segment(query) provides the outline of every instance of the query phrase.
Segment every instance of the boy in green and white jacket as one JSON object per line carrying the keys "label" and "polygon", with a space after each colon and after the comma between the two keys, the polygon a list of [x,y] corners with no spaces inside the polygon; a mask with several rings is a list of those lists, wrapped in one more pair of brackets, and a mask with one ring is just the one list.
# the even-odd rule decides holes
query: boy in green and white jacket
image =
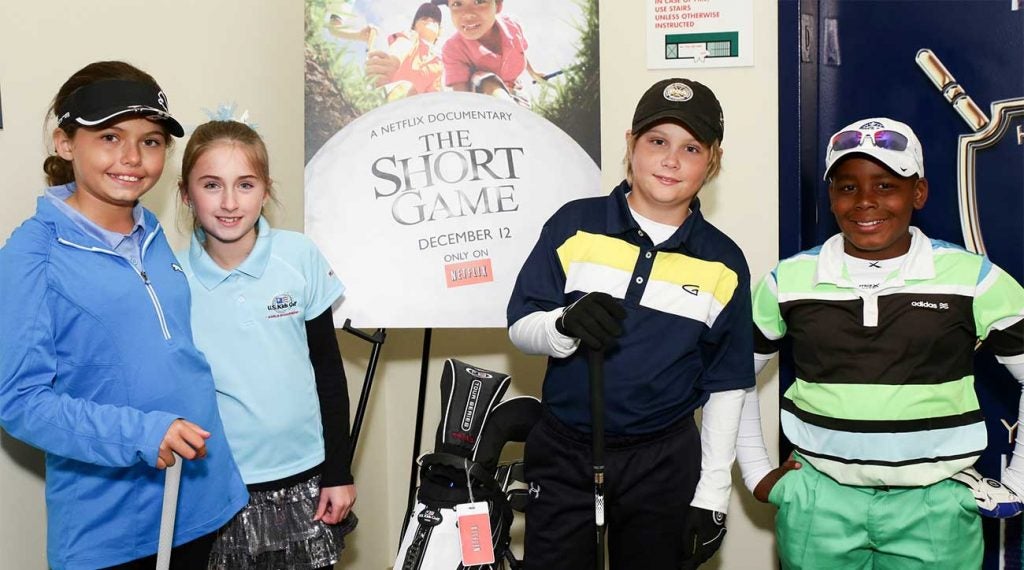
{"label": "boy in green and white jacket", "polygon": [[[920,143],[909,126],[883,117],[854,122],[831,137],[825,158],[831,208],[841,231],[822,245],[784,260],[756,287],[753,300],[755,359],[760,367],[778,351],[778,342],[787,335],[792,340],[796,379],[780,401],[782,429],[797,451],[781,468],[770,470],[749,431],[758,423],[743,422],[737,452],[748,486],[780,508],[776,520],[779,553],[784,568],[979,568],[982,560],[982,538],[978,504],[970,489],[951,480],[964,478],[987,444],[986,428],[974,389],[973,362],[976,343],[980,340],[1017,379],[1024,383],[1024,288],[986,257],[929,237],[910,224],[912,211],[923,208],[928,195]],[[1024,457],[1019,436],[1012,461],[1002,477],[1003,484],[1019,494],[1024,490]],[[1017,497],[1005,492],[1004,500],[1019,505]]]}

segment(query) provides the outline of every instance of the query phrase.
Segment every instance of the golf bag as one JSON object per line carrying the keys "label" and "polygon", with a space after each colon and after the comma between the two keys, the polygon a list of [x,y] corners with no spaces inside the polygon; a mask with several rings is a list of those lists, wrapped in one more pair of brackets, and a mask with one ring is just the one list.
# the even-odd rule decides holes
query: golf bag
{"label": "golf bag", "polygon": [[503,446],[510,441],[524,442],[532,426],[540,419],[541,405],[535,397],[519,397],[500,402],[512,379],[509,375],[475,367],[450,358],[445,364],[441,382],[442,417],[437,431],[433,453],[424,454],[419,461],[420,485],[400,543],[394,570],[463,570],[462,553],[455,509],[456,505],[487,501],[495,563],[468,567],[480,570],[515,569],[521,567],[509,549],[513,510],[523,510],[527,497],[525,488],[510,488],[515,481],[523,482],[522,460],[498,466]]}

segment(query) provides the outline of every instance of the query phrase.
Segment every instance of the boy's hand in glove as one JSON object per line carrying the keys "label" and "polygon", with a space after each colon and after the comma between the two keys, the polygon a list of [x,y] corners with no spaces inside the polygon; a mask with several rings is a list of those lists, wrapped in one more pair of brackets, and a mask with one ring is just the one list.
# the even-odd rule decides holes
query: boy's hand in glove
{"label": "boy's hand in glove", "polygon": [[727,514],[690,506],[686,517],[683,540],[685,561],[684,559],[683,569],[694,569],[710,559],[722,544],[726,531],[725,522]]}
{"label": "boy's hand in glove", "polygon": [[618,300],[603,292],[592,292],[585,295],[566,308],[556,322],[556,328],[561,334],[579,339],[584,345],[592,350],[603,351],[612,347],[615,343],[615,339],[622,334],[621,322],[625,317],[625,311]]}

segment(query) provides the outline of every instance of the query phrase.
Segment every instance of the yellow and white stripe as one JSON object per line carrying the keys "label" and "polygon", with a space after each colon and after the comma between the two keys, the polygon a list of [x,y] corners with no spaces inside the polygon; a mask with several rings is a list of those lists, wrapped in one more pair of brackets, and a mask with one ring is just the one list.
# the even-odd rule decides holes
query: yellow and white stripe
{"label": "yellow and white stripe", "polygon": [[736,273],[720,262],[705,261],[677,253],[658,252],[648,283],[640,304],[653,309],[703,322],[709,327],[713,326],[718,316],[731,299],[739,282]]}
{"label": "yellow and white stripe", "polygon": [[624,298],[634,280],[643,279],[647,282],[639,305],[662,312],[702,322],[711,327],[734,294],[738,284],[738,275],[722,263],[706,261],[671,252],[656,252],[650,275],[634,275],[641,249],[617,238],[579,231],[556,250],[566,278],[565,292],[580,291],[588,292],[601,291],[618,298]]}
{"label": "yellow and white stripe", "polygon": [[589,292],[601,291],[620,299],[625,297],[640,250],[638,247],[612,237],[580,231],[567,240],[556,250],[566,277],[564,292],[580,291]]}

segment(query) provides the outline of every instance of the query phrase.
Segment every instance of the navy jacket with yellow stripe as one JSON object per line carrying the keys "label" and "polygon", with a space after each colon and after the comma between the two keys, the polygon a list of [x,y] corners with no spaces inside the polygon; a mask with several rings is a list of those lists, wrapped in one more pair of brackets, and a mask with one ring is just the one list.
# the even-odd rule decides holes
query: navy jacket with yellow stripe
{"label": "navy jacket with yellow stripe", "polygon": [[[741,250],[732,240],[702,217],[698,198],[691,203],[691,212],[681,227],[667,240],[655,246],[631,215],[626,198],[630,186],[624,181],[607,197],[581,199],[566,204],[548,220],[518,276],[507,310],[509,326],[528,314],[567,306],[588,292],[601,291],[621,300],[627,314],[618,343],[605,357],[606,432],[613,435],[638,435],[659,431],[689,415],[707,400],[708,393],[754,386],[752,325],[749,270]],[[550,358],[543,387],[543,400],[548,409],[563,422],[583,432],[590,432],[589,390],[586,357],[582,349],[567,358]]]}

